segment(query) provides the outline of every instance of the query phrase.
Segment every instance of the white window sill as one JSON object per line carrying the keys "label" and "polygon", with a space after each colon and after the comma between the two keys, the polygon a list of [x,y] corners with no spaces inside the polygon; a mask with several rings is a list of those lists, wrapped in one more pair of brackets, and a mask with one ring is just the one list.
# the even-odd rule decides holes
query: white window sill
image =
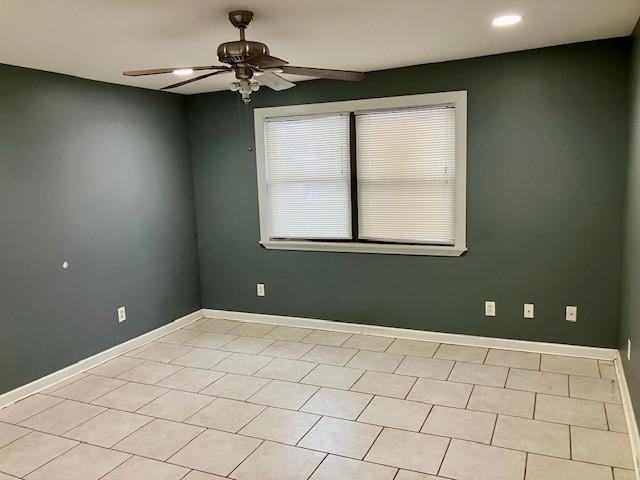
{"label": "white window sill", "polygon": [[407,255],[442,256],[460,256],[467,251],[466,246],[415,245],[397,244],[352,243],[332,242],[301,241],[279,240],[260,241],[260,244],[268,249],[279,250],[320,251],[362,253],[394,254]]}

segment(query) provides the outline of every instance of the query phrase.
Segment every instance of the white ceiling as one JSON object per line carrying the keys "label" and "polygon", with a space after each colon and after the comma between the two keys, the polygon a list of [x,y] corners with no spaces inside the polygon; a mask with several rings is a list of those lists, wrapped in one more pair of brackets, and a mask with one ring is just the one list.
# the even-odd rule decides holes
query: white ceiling
{"label": "white ceiling", "polygon": [[[252,9],[256,16],[247,33],[248,38],[268,43],[272,55],[288,60],[293,65],[368,71],[505,52],[580,41],[629,35],[640,13],[640,0],[235,0],[0,0],[0,62],[109,82],[155,89],[178,80],[174,75],[139,78],[122,77],[122,70],[208,64],[217,64],[216,47],[220,42],[238,39],[238,33],[227,20],[227,12],[234,9]],[[226,89],[232,80],[232,75],[222,75],[177,89],[184,94]],[[523,15],[523,22],[515,27],[497,29],[490,26],[493,16],[514,12]]]}

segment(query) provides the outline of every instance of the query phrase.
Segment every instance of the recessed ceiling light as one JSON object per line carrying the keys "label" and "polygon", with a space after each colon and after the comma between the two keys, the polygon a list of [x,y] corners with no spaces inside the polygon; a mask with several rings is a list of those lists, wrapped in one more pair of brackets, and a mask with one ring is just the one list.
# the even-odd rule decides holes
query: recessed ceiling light
{"label": "recessed ceiling light", "polygon": [[182,68],[180,69],[176,69],[171,72],[175,75],[181,76],[185,76],[193,74],[193,69],[189,68]]}
{"label": "recessed ceiling light", "polygon": [[499,16],[494,19],[492,23],[493,27],[501,27],[510,26],[514,25],[518,23],[522,20],[522,16],[515,14],[509,15]]}

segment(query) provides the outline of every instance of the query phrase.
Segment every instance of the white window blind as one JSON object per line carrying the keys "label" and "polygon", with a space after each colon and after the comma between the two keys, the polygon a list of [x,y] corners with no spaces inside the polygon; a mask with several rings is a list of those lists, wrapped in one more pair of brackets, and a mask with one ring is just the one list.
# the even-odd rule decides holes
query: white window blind
{"label": "white window blind", "polygon": [[358,190],[359,238],[380,241],[452,245],[455,243],[455,188],[456,134],[455,107],[447,105],[356,113],[356,134]]}
{"label": "white window blind", "polygon": [[349,130],[349,117],[345,114],[330,115],[268,119],[265,123],[265,159],[269,215],[270,239],[351,239],[350,147]]}

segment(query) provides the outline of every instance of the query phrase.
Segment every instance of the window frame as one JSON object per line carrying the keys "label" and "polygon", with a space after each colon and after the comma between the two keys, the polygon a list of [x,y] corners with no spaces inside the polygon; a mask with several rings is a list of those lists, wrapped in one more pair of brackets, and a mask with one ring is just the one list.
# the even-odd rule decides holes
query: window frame
{"label": "window frame", "polygon": [[[467,91],[462,91],[446,92],[321,103],[259,108],[254,109],[255,145],[260,225],[260,244],[267,249],[282,250],[321,251],[439,256],[459,256],[467,251],[466,240],[466,182],[467,118]],[[338,241],[270,239],[269,234],[269,225],[268,196],[266,175],[264,123],[270,118],[358,112],[399,108],[438,106],[439,105],[453,105],[456,111],[456,154],[455,163],[456,167],[454,207],[454,245],[442,245],[395,243],[381,243],[369,241]]]}

